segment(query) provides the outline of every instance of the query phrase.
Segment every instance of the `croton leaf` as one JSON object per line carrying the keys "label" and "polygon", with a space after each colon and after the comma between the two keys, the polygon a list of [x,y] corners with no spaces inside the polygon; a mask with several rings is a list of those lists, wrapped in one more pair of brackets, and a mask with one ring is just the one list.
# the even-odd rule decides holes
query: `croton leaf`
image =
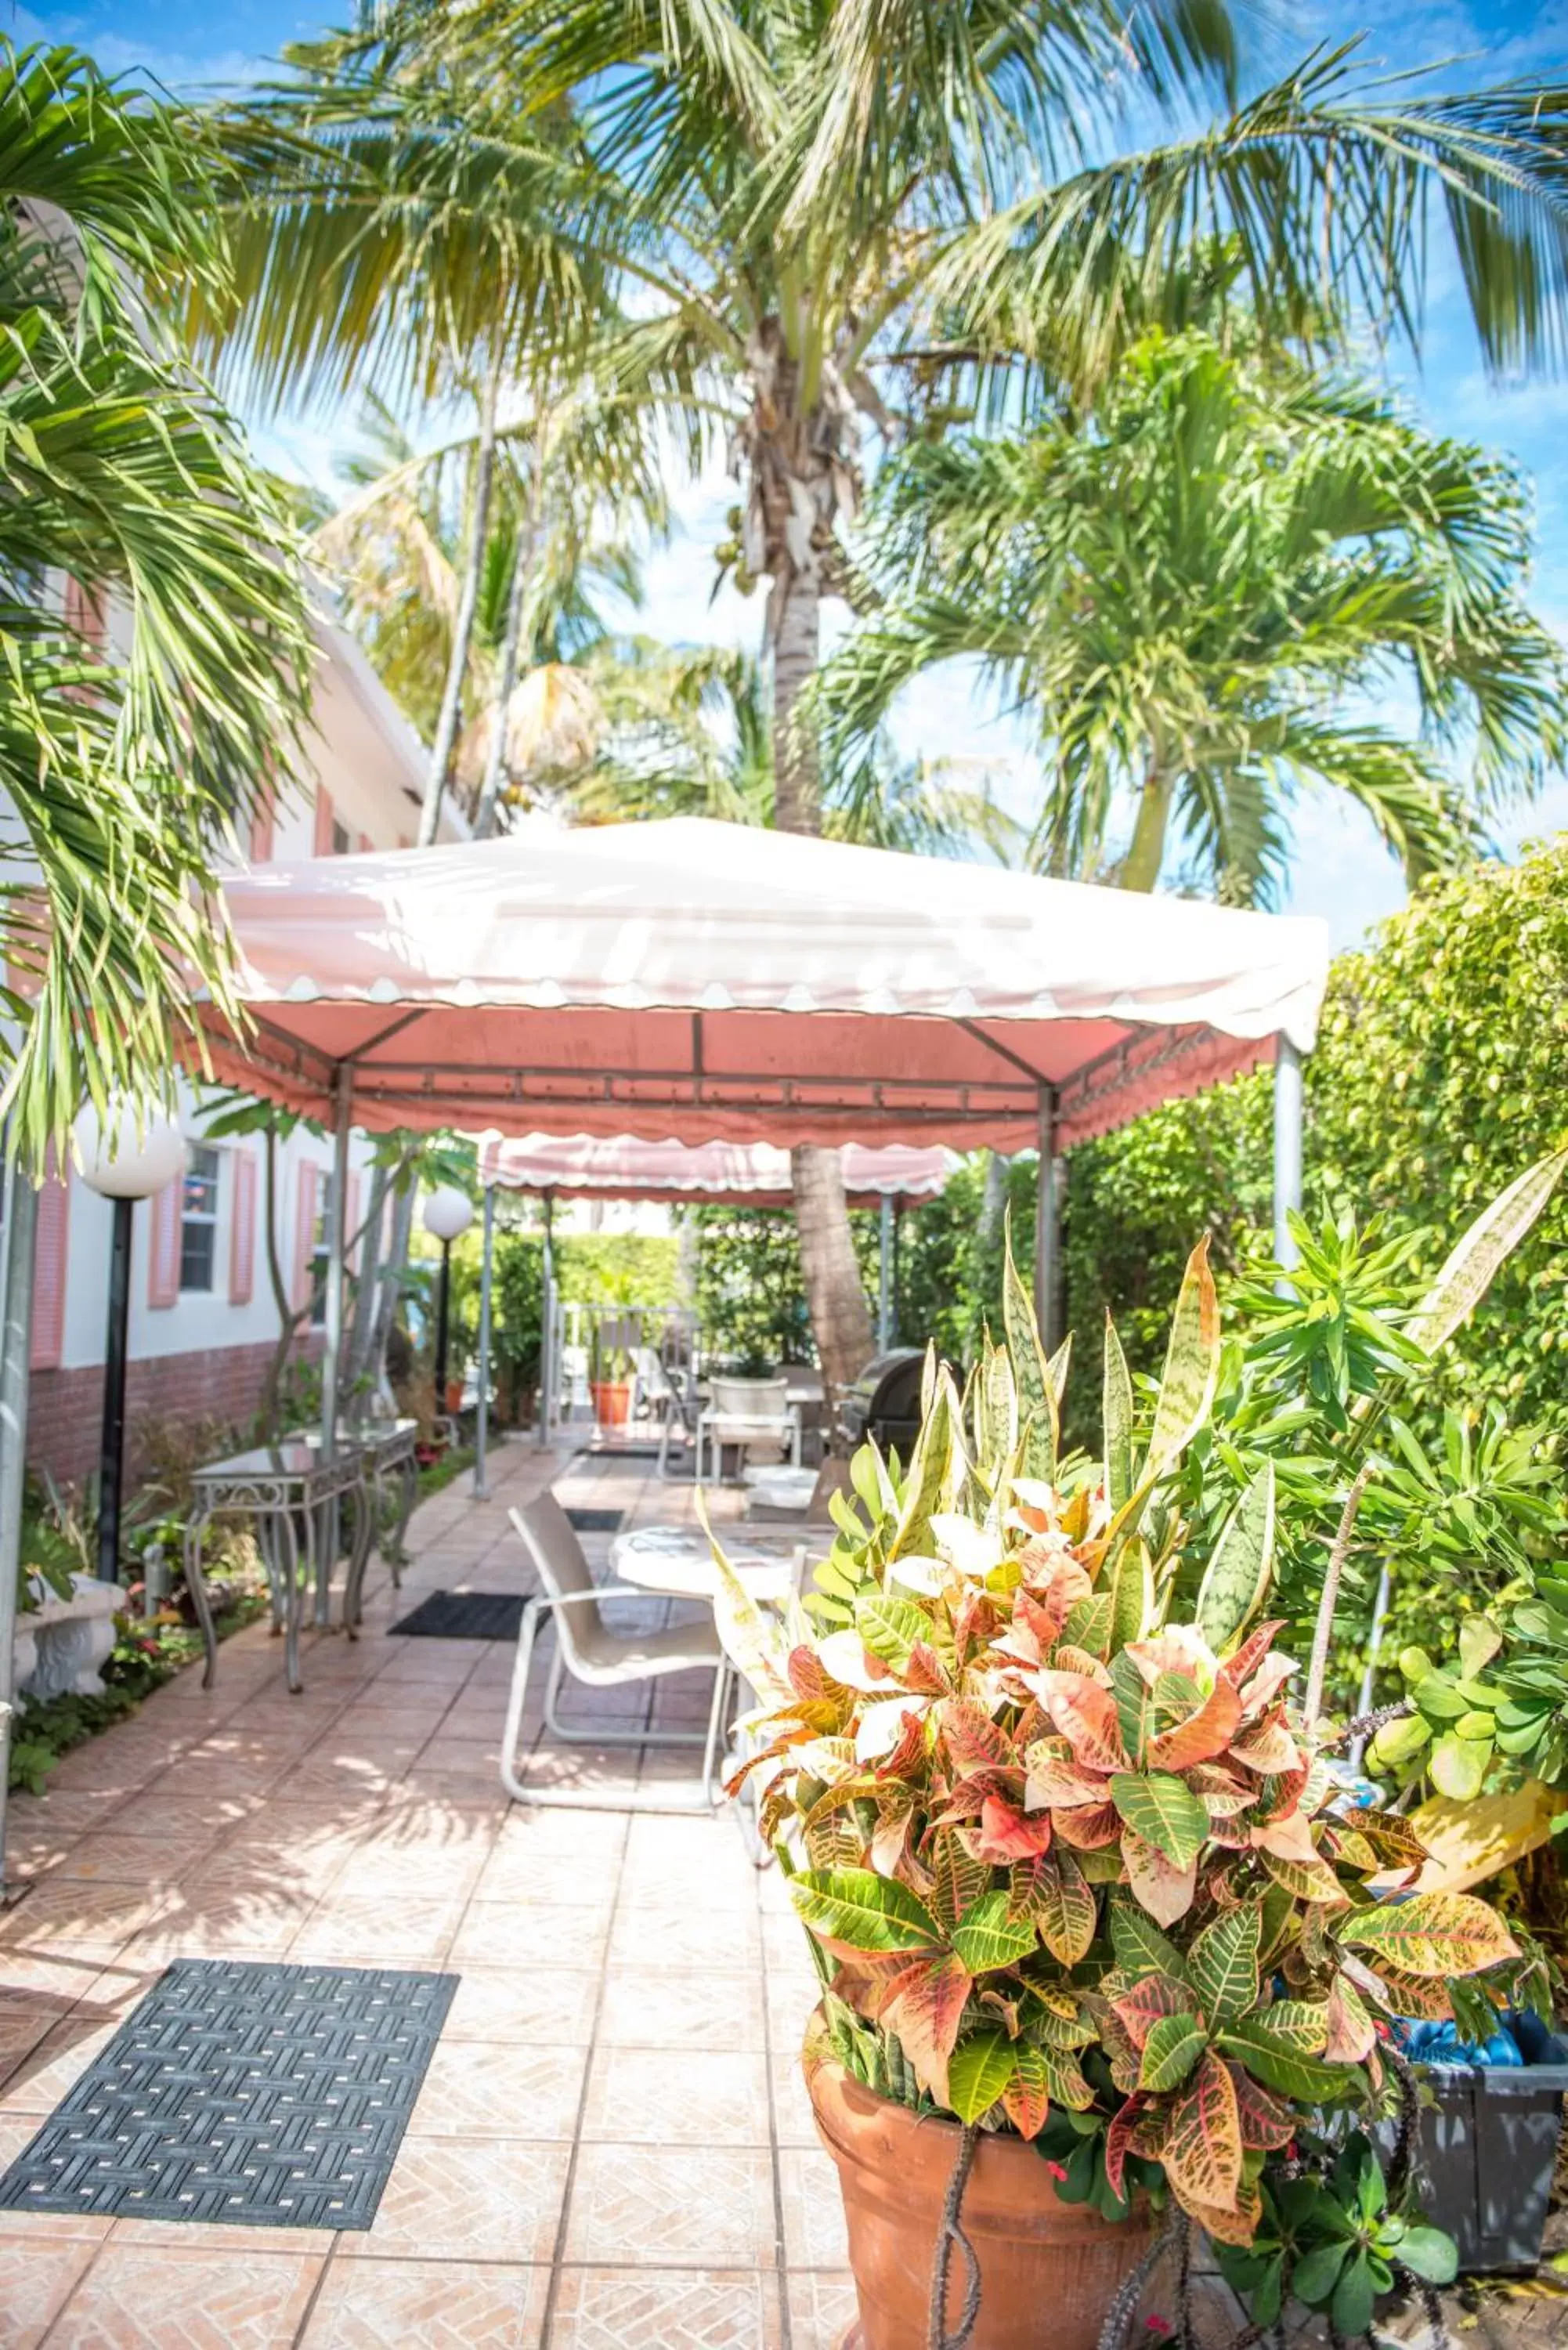
{"label": "croton leaf", "polygon": [[1222,1676],[1206,1700],[1180,1723],[1155,1738],[1149,1744],[1147,1761],[1158,1771],[1178,1772],[1217,1758],[1225,1751],[1241,1721],[1241,1701],[1238,1693]]}
{"label": "croton leaf", "polygon": [[1205,1805],[1179,1777],[1161,1773],[1117,1773],[1110,1780],[1109,1794],[1122,1820],[1147,1844],[1151,1846],[1179,1871],[1189,1867],[1203,1846],[1209,1833],[1209,1815]]}
{"label": "croton leaf", "polygon": [[1110,1904],[1109,1919],[1112,1946],[1119,1966],[1131,1974],[1158,1973],[1177,1982],[1187,1981],[1187,1965],[1180,1952],[1142,1910],[1123,1898],[1114,1898]]}
{"label": "croton leaf", "polygon": [[1049,2080],[1041,2050],[1025,2039],[1013,2043],[1013,2072],[1002,2095],[1004,2109],[1021,2137],[1029,2141],[1037,2137],[1049,2115],[1051,2100]]}
{"label": "croton leaf", "polygon": [[1210,2028],[1218,2030],[1254,2006],[1259,1995],[1262,1919],[1257,1906],[1250,1901],[1207,1928],[1195,1939],[1188,1953],[1188,1969]]}
{"label": "croton leaf", "polygon": [[1053,2101],[1073,2111],[1086,2111],[1095,2104],[1095,2091],[1084,2075],[1073,2052],[1041,2044],[1038,2048],[1039,2060],[1044,2071]]}
{"label": "croton leaf", "polygon": [[1075,1759],[1088,1771],[1126,1772],[1128,1759],[1122,1742],[1114,1698],[1110,1690],[1085,1675],[1046,1669],[1032,1677],[1036,1694],[1072,1748]]}
{"label": "croton leaf", "polygon": [[1036,1948],[1037,1935],[1033,1920],[1010,1918],[1008,1890],[1001,1888],[987,1892],[967,1908],[950,1932],[951,1944],[972,1976],[1014,1965]]}
{"label": "croton leaf", "polygon": [[990,1866],[1005,1866],[1044,1853],[1052,1841],[1052,1819],[1049,1812],[1027,1815],[999,1795],[990,1794],[983,1799],[978,1828],[962,1832],[971,1851]]}
{"label": "croton leaf", "polygon": [[1053,1815],[1055,1842],[1083,1853],[1095,1853],[1115,1844],[1123,1831],[1120,1816],[1108,1800],[1104,1804],[1077,1806],[1056,1811]]}
{"label": "croton leaf", "polygon": [[1237,1639],[1265,1597],[1272,1574],[1276,1516],[1274,1465],[1271,1460],[1243,1492],[1215,1544],[1197,1596],[1196,1620],[1212,1648],[1219,1654]]}
{"label": "croton leaf", "polygon": [[1291,1896],[1303,1902],[1342,1905],[1348,1899],[1332,1866],[1320,1857],[1308,1861],[1286,1859],[1265,1849],[1259,1854],[1269,1875]]}
{"label": "croton leaf", "polygon": [[1251,2151],[1271,2150],[1284,2147],[1297,2134],[1301,2119],[1293,2107],[1272,2096],[1236,2064],[1230,2066],[1236,2094],[1243,2148]]}
{"label": "croton leaf", "polygon": [[1002,2096],[1015,2071],[1014,2044],[1001,2027],[989,2027],[961,2038],[951,2053],[948,2071],[949,2104],[963,2123],[976,2123]]}
{"label": "croton leaf", "polygon": [[1142,1475],[1145,1482],[1172,1464],[1207,1417],[1217,1383],[1220,1347],[1219,1306],[1209,1263],[1209,1243],[1206,1235],[1189,1255],[1175,1313]]}
{"label": "croton leaf", "polygon": [[1189,2011],[1161,2017],[1151,2029],[1141,2051],[1139,2087],[1155,2093],[1177,2089],[1189,2076],[1207,2044],[1208,2035],[1202,2022]]}
{"label": "croton leaf", "polygon": [[1170,2186],[1183,2204],[1195,2204],[1220,2210],[1234,2210],[1241,2175],[1242,2149],[1236,2092],[1229,2069],[1210,2049],[1203,2052],[1190,2083],[1171,2112],[1161,2155]]}
{"label": "croton leaf", "polygon": [[1141,2053],[1157,2024],[1193,2009],[1191,1989],[1185,1983],[1160,1973],[1146,1976],[1112,1998],[1112,2009],[1124,2025],[1135,2047]]}
{"label": "croton leaf", "polygon": [[[1028,1887],[1024,1913],[1032,1918],[1048,1951],[1064,1967],[1075,1966],[1086,1954],[1094,1939],[1097,1918],[1096,1899],[1069,1851],[1058,1849],[1035,1861]],[[1017,1907],[1019,1897],[1015,1872],[1012,1906]]]}
{"label": "croton leaf", "polygon": [[1125,2166],[1131,2146],[1133,2133],[1147,2103],[1143,2093],[1134,2092],[1114,2116],[1106,2130],[1104,2159],[1106,2177],[1112,2191],[1120,2199],[1125,2199]]}
{"label": "croton leaf", "polygon": [[1318,2057],[1303,2054],[1291,2040],[1273,2030],[1264,2016],[1240,2018],[1218,2036],[1217,2045],[1228,2055],[1232,2056],[1257,2080],[1283,2095],[1309,2106],[1331,2102],[1356,2085],[1362,2076],[1351,2066],[1328,2064]]}
{"label": "croton leaf", "polygon": [[1467,1975],[1519,1955],[1517,1944],[1496,1912],[1472,1895],[1433,1892],[1362,1910],[1338,1927],[1339,1940],[1366,1949],[1409,1975],[1441,1978]]}
{"label": "croton leaf", "polygon": [[977,1706],[967,1701],[949,1700],[937,1709],[940,1731],[956,1771],[962,1776],[1020,1767],[1020,1760],[1012,1739],[997,1721]]}
{"label": "croton leaf", "polygon": [[888,1953],[938,1947],[944,1940],[939,1925],[922,1903],[904,1885],[863,1868],[846,1867],[799,1872],[789,1879],[789,1896],[805,1925],[827,1945],[855,1952]]}
{"label": "croton leaf", "polygon": [[1135,1898],[1162,1927],[1174,1924],[1190,1909],[1196,1894],[1197,1861],[1192,1861],[1183,1870],[1130,1829],[1124,1830],[1121,1848],[1128,1882]]}
{"label": "croton leaf", "polygon": [[914,1602],[881,1591],[857,1600],[855,1611],[855,1627],[866,1649],[900,1676],[906,1672],[915,1646],[929,1642],[932,1627],[931,1616]]}
{"label": "croton leaf", "polygon": [[1329,2061],[1364,2063],[1376,2046],[1376,2033],[1374,2021],[1354,1983],[1342,1972],[1335,1975],[1328,1991],[1326,2002],[1326,2034],[1323,2052]]}
{"label": "croton leaf", "polygon": [[896,2033],[922,2084],[940,2101],[947,2102],[947,2066],[957,2038],[971,1986],[971,1976],[956,1953],[949,1951],[917,1960],[890,1983],[878,2019]]}

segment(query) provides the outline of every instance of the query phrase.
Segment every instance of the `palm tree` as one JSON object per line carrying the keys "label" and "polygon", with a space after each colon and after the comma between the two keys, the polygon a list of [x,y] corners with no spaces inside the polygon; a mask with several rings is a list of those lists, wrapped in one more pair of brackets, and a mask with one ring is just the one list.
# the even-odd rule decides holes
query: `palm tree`
{"label": "palm tree", "polygon": [[[1326,787],[1362,806],[1412,879],[1467,852],[1487,814],[1533,790],[1563,756],[1568,668],[1558,643],[1520,601],[1530,550],[1525,486],[1506,461],[1419,431],[1386,398],[1353,380],[1198,332],[1146,338],[1125,357],[1087,420],[1063,410],[1023,437],[919,445],[896,459],[878,482],[867,557],[887,599],[831,662],[821,681],[833,743],[857,742],[910,678],[944,659],[976,656],[1038,724],[1047,776],[1033,848],[1049,868],[1153,889],[1178,835],[1189,850],[1188,878],[1240,903],[1267,901],[1286,861],[1288,799],[1298,785]],[[1405,696],[1419,712],[1414,735],[1368,713]],[[1113,862],[1109,837],[1131,799],[1131,839]]]}
{"label": "palm tree", "polygon": [[[1554,355],[1562,338],[1568,258],[1559,131],[1568,93],[1516,89],[1410,100],[1362,88],[1344,55],[1323,56],[1237,109],[1237,45],[1224,0],[1166,0],[1129,12],[1103,0],[1038,10],[982,0],[828,0],[812,10],[775,0],[509,0],[475,12],[431,0],[389,0],[363,37],[337,45],[335,105],[374,149],[400,109],[418,152],[425,121],[402,98],[410,83],[486,88],[482,114],[451,127],[454,182],[483,154],[486,190],[457,196],[489,221],[510,172],[526,177],[544,130],[568,115],[575,187],[563,200],[564,237],[601,266],[632,314],[598,336],[600,364],[618,395],[655,409],[695,455],[722,431],[742,484],[742,565],[767,582],[777,823],[811,832],[822,822],[815,740],[798,706],[819,658],[822,598],[851,587],[838,532],[861,495],[860,436],[937,432],[981,391],[1017,402],[1043,378],[1090,381],[1112,360],[1131,315],[1164,317],[1193,243],[1222,226],[1235,233],[1243,290],[1275,328],[1300,331],[1315,317],[1325,279],[1401,328],[1416,323],[1428,198],[1440,186],[1484,343],[1500,363]],[[307,269],[284,266],[284,247],[264,239],[258,259],[269,348],[292,341],[357,366],[378,357],[387,332],[366,298],[338,299],[337,271],[364,285],[372,245],[364,204],[318,207]],[[871,1336],[834,1155],[796,1151],[804,1264],[827,1383],[836,1387],[858,1371]],[[1102,161],[1134,113],[1176,121],[1195,105],[1220,109],[1216,122],[1146,151]],[[401,214],[381,214],[395,245]]]}
{"label": "palm tree", "polygon": [[212,919],[213,856],[287,748],[303,709],[309,658],[297,543],[282,503],[248,458],[238,427],[156,336],[156,294],[194,277],[221,287],[227,264],[217,225],[221,165],[204,127],[185,109],[107,82],[88,59],[67,49],[0,46],[0,792],[15,819],[0,899],[0,949],[11,974],[3,1006],[14,1028],[3,1097],[18,1152],[35,1167],[65,1136],[80,1101],[169,1085],[192,972],[226,1002],[229,955],[222,926]]}

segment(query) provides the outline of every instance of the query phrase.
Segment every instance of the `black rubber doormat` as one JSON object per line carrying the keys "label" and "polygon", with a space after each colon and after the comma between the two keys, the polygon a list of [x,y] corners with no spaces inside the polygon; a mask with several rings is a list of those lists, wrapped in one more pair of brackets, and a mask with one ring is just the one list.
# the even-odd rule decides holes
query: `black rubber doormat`
{"label": "black rubber doormat", "polygon": [[625,1514],[623,1510],[599,1506],[566,1505],[564,1513],[575,1530],[584,1533],[614,1533],[619,1530]]}
{"label": "black rubber doormat", "polygon": [[459,1639],[515,1641],[525,1600],[520,1594],[436,1591],[431,1593],[405,1617],[389,1627],[392,1634]]}
{"label": "black rubber doormat", "polygon": [[359,2230],[369,2230],[459,1980],[431,1972],[187,1960],[172,1963],[0,2180],[0,2208],[56,2213],[116,2214],[144,2219]]}

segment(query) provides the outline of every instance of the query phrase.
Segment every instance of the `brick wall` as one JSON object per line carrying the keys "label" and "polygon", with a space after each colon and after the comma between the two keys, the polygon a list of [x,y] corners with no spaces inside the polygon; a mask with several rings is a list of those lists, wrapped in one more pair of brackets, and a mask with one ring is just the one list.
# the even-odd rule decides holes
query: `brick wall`
{"label": "brick wall", "polygon": [[[127,1370],[127,1478],[132,1488],[139,1470],[137,1433],[149,1420],[244,1423],[256,1409],[274,1350],[271,1341],[251,1346],[189,1352],[130,1361]],[[27,1440],[28,1465],[49,1470],[59,1483],[81,1483],[97,1467],[100,1442],[104,1374],[101,1363],[54,1370],[34,1370],[30,1383]],[[314,1359],[322,1344],[317,1335],[308,1342],[307,1354]]]}

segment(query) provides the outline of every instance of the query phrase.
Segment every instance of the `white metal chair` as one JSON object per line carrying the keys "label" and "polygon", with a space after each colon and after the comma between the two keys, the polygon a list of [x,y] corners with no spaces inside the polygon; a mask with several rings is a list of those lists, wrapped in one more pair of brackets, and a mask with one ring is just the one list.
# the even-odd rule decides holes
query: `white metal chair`
{"label": "white metal chair", "polygon": [[[711,1618],[644,1632],[622,1634],[605,1625],[599,1605],[606,1597],[631,1596],[648,1602],[651,1595],[630,1585],[597,1585],[576,1534],[556,1498],[548,1492],[524,1510],[513,1509],[510,1516],[535,1566],[542,1588],[524,1602],[510,1690],[501,1762],[502,1780],[511,1798],[524,1804],[569,1808],[678,1812],[708,1810],[714,1801],[714,1772],[730,1672]],[[547,1613],[554,1617],[557,1642],[546,1681],[544,1721],[551,1736],[566,1742],[597,1746],[697,1745],[703,1749],[701,1781],[616,1790],[526,1784],[518,1763],[518,1747],[533,1654],[541,1621]],[[617,1687],[695,1669],[713,1671],[713,1691],[706,1731],[567,1725],[560,1720],[556,1705],[564,1675],[591,1687]]]}
{"label": "white metal chair", "polygon": [[658,1422],[659,1440],[656,1473],[662,1481],[670,1478],[670,1456],[672,1440],[679,1440],[683,1454],[691,1434],[680,1373],[672,1376],[653,1347],[644,1346],[635,1350],[631,1417],[636,1421],[644,1408]]}
{"label": "white metal chair", "polygon": [[711,1445],[712,1482],[721,1481],[724,1444],[738,1446],[743,1455],[753,1447],[777,1446],[797,1468],[801,1458],[801,1413],[789,1400],[789,1383],[784,1377],[756,1378],[717,1375],[712,1378],[711,1401],[699,1417],[697,1470],[701,1480],[704,1440]]}

